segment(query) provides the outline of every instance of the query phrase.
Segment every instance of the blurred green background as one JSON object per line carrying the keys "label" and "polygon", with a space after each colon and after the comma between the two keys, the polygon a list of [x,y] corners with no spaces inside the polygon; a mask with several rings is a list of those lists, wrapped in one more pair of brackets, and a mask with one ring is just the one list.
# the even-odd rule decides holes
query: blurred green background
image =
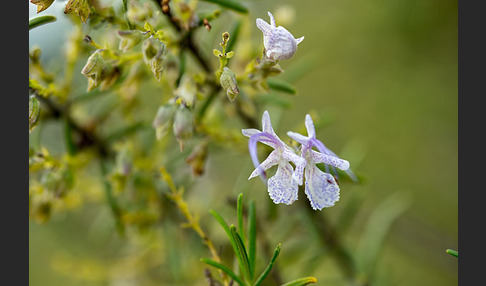
{"label": "blurred green background", "polygon": [[[305,36],[294,58],[280,64],[287,71],[278,78],[292,80],[299,92],[297,96],[282,95],[292,106],[287,109],[269,109],[277,132],[286,139],[285,132],[303,124],[305,113],[318,112],[323,123],[317,131],[317,137],[342,158],[348,159],[355,173],[364,179],[364,184],[342,183],[341,199],[334,207],[322,210],[334,223],[353,201],[360,205],[356,216],[342,239],[353,253],[359,249],[374,211],[400,201],[407,208],[393,223],[384,241],[377,264],[376,275],[382,277],[378,285],[458,285],[457,259],[447,254],[446,249],[458,249],[458,71],[458,48],[457,1],[442,0],[292,1],[242,1],[249,9],[250,24],[258,17],[268,21],[267,11],[271,11],[279,22],[297,37]],[[54,216],[44,225],[29,221],[29,273],[31,285],[186,285],[184,275],[199,276],[199,285],[206,285],[202,275],[200,257],[208,257],[208,253],[189,230],[182,230],[169,223],[162,230],[148,235],[136,245],[128,247],[126,242],[116,234],[110,212],[106,205],[87,204]],[[209,159],[206,173],[187,197],[193,211],[201,216],[201,224],[215,241],[224,241],[224,236],[207,209],[216,209],[230,219],[235,217],[235,209],[224,202],[227,197],[235,198],[239,192],[244,192],[246,199],[257,199],[258,208],[266,208],[270,200],[260,180],[245,181],[252,169],[249,155],[224,150]],[[279,219],[264,232],[274,246],[281,241],[283,245],[279,266],[283,276],[288,280],[302,276],[316,276],[319,285],[344,285],[337,279],[339,270],[332,260],[315,255],[320,246],[311,233],[290,227],[285,219]],[[69,31],[69,24],[62,12],[64,1],[56,1],[45,13],[58,16],[58,21],[29,32],[29,45],[37,44],[42,48],[44,60],[54,59]],[[145,249],[148,253],[158,251],[169,256],[171,263],[151,268],[157,261],[146,261],[142,252],[133,258],[132,249]],[[139,282],[130,275],[136,271],[158,272],[161,280]],[[297,206],[279,206],[279,216],[298,220]],[[215,44],[224,28],[224,20],[232,21],[230,12],[214,23]],[[253,25],[252,38],[261,46],[261,33]],[[300,75],[290,72],[307,65],[310,70]],[[35,16],[35,6],[29,3],[29,18]],[[53,142],[60,131],[53,126],[51,136]],[[299,203],[308,203],[304,193],[299,193]],[[244,45],[237,45],[235,52],[243,53]],[[87,82],[80,76],[81,90]],[[164,274],[173,282],[164,283]],[[138,266],[137,262],[144,261],[145,266]],[[207,51],[209,56],[215,45]]]}

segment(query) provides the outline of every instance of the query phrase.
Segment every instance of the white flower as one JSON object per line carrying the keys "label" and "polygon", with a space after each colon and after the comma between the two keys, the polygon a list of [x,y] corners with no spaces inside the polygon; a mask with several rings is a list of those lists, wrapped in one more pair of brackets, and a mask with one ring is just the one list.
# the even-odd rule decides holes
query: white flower
{"label": "white flower", "polygon": [[272,60],[285,60],[289,59],[293,56],[297,49],[298,44],[303,41],[304,37],[296,39],[294,37],[288,30],[281,26],[276,26],[274,17],[269,11],[268,13],[270,20],[270,24],[259,18],[256,19],[256,25],[263,33],[265,51],[265,55]]}
{"label": "white flower", "polygon": [[[316,138],[315,128],[311,117],[307,114],[305,119],[305,123],[308,135],[307,137],[294,132],[288,132],[287,135],[301,144],[301,157],[305,159],[306,163],[305,168],[305,192],[314,210],[332,206],[339,200],[339,187],[333,176],[327,172],[323,172],[315,165],[318,163],[324,163],[343,170],[348,170],[350,165],[348,161],[338,158],[333,152],[326,148],[322,142]],[[316,147],[320,152],[313,151],[311,147]]]}
{"label": "white flower", "polygon": [[[310,202],[311,206],[314,210],[321,210],[326,207],[332,207],[339,199],[339,195],[340,189],[333,175],[329,174],[328,166],[341,169],[353,178],[354,176],[349,168],[350,166],[348,161],[341,159],[330,150],[324,146],[322,142],[316,138],[315,128],[311,116],[306,114],[305,124],[308,132],[308,137],[294,132],[287,132],[287,135],[301,144],[300,149],[300,155],[297,155],[292,148],[285,144],[275,133],[272,127],[269,114],[265,111],[262,117],[262,131],[255,129],[243,129],[242,133],[249,138],[249,150],[251,158],[256,168],[251,174],[249,179],[259,176],[267,183],[269,195],[275,204],[282,203],[289,205],[293,203],[298,197],[298,186],[304,184],[304,176],[305,178],[305,193]],[[274,149],[264,161],[260,165],[257,155],[257,141],[269,146]],[[279,165],[275,175],[266,181],[266,177],[264,171],[275,165]],[[326,166],[326,172],[321,171],[315,164],[324,163]],[[314,146],[318,151],[312,150]],[[294,164],[295,168],[291,165],[290,162]]]}
{"label": "white flower", "polygon": [[[305,162],[302,158],[295,154],[275,133],[271,124],[270,117],[266,110],[262,117],[262,131],[255,129],[242,129],[243,135],[250,137],[249,144],[249,151],[253,162],[256,168],[252,173],[248,179],[261,175],[265,179],[264,171],[275,165],[279,165],[275,175],[268,179],[268,193],[275,204],[283,203],[289,205],[293,203],[297,198],[298,194],[298,182],[302,180],[302,175]],[[257,141],[276,149],[271,152],[267,158],[260,164],[257,157]],[[297,169],[294,171],[293,166],[288,162],[293,162]]]}

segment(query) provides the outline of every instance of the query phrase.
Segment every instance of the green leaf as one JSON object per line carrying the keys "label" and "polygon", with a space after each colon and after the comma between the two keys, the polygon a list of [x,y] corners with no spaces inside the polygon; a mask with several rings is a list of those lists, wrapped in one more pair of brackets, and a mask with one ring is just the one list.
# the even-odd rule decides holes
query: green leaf
{"label": "green leaf", "polygon": [[213,54],[217,57],[221,57],[222,53],[218,50],[217,49],[213,49]]}
{"label": "green leaf", "polygon": [[213,215],[223,228],[226,233],[235,252],[237,252],[237,246],[229,227],[223,218],[218,213],[213,210],[210,210],[210,213]]}
{"label": "green leaf", "polygon": [[247,282],[251,282],[253,276],[250,269],[248,256],[247,255],[246,249],[234,225],[231,225],[230,228],[231,234],[233,238],[236,243],[236,247],[235,252],[236,255],[244,277]]}
{"label": "green leaf", "polygon": [[297,94],[297,91],[295,87],[288,83],[283,81],[272,79],[268,79],[267,81],[269,88],[274,90],[284,92],[290,94]]}
{"label": "green leaf", "polygon": [[244,243],[245,241],[245,237],[246,237],[244,229],[243,214],[243,208],[242,199],[243,195],[244,194],[240,193],[237,199],[237,214],[238,226],[239,234],[243,241]]}
{"label": "green leaf", "polygon": [[201,261],[203,261],[205,263],[221,270],[227,274],[235,281],[236,281],[239,285],[244,286],[245,284],[232,270],[225,266],[213,260],[209,259],[202,258]]}
{"label": "green leaf", "polygon": [[307,285],[311,283],[316,283],[317,281],[318,280],[314,277],[307,277],[303,278],[300,278],[284,284],[280,286],[300,286]]}
{"label": "green leaf", "polygon": [[248,219],[248,230],[249,234],[248,239],[248,254],[249,258],[250,268],[252,271],[252,273],[255,273],[256,265],[256,214],[255,203],[256,202],[252,201],[250,203]]}
{"label": "green leaf", "polygon": [[55,17],[50,15],[46,15],[44,16],[40,16],[29,20],[29,30],[47,23],[56,21],[58,19]]}
{"label": "green leaf", "polygon": [[216,4],[222,7],[228,8],[238,12],[246,14],[247,12],[248,14],[248,10],[247,8],[236,1],[234,0],[202,0],[202,1],[211,3]]}
{"label": "green leaf", "polygon": [[447,249],[446,252],[451,255],[457,257],[458,257],[458,251],[450,249]]}
{"label": "green leaf", "polygon": [[261,284],[264,280],[268,274],[269,274],[273,267],[274,263],[278,257],[281,250],[281,244],[280,242],[277,246],[271,259],[264,271],[262,273],[257,280],[254,285],[257,286]]}
{"label": "green leaf", "polygon": [[234,51],[229,51],[231,52],[227,52],[225,56],[227,59],[231,59],[229,58],[233,57],[234,53]]}

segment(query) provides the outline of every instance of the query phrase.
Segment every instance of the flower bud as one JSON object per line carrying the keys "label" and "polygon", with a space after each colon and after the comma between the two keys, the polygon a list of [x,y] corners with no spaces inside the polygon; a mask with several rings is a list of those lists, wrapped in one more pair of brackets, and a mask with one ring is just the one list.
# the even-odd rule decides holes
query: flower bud
{"label": "flower bud", "polygon": [[140,31],[130,30],[119,30],[118,32],[117,30],[117,35],[120,40],[119,47],[119,49],[125,52],[127,52],[136,45],[141,42],[142,38]]}
{"label": "flower bud", "polygon": [[177,107],[173,104],[169,103],[159,107],[156,115],[152,123],[152,125],[155,130],[156,134],[156,138],[157,140],[161,140],[165,135],[166,134],[169,127],[173,121],[175,112]]}
{"label": "flower bud", "polygon": [[180,149],[182,152],[184,145],[185,141],[191,138],[193,133],[194,126],[193,119],[193,115],[189,108],[185,107],[186,106],[181,106],[176,112],[174,117],[173,130],[174,134],[180,145]]}
{"label": "flower bud", "polygon": [[40,116],[40,104],[37,98],[33,96],[32,95],[29,99],[29,133],[33,131],[37,124]]}
{"label": "flower bud", "polygon": [[297,49],[297,45],[305,39],[303,37],[296,39],[294,37],[288,30],[281,26],[276,26],[275,20],[272,14],[268,12],[270,19],[270,24],[259,18],[255,21],[258,28],[262,31],[263,35],[264,44],[265,50],[265,54],[268,59],[276,61],[281,60],[286,60],[291,58],[295,53]]}
{"label": "flower bud", "polygon": [[222,35],[222,38],[223,44],[226,44],[229,39],[230,36],[228,32],[224,32]]}
{"label": "flower bud", "polygon": [[143,56],[145,63],[150,65],[151,70],[157,80],[160,80],[163,69],[163,57],[166,49],[166,45],[162,42],[153,37],[151,37],[143,41],[142,46],[142,50]]}
{"label": "flower bud", "polygon": [[102,76],[103,68],[105,64],[105,60],[103,58],[101,54],[102,50],[98,49],[92,54],[90,56],[87,61],[86,65],[82,69],[81,73],[88,78],[88,91],[90,91],[95,88],[98,84]]}
{"label": "flower bud", "polygon": [[225,67],[224,68],[220,78],[220,83],[223,89],[226,93],[228,97],[231,102],[235,99],[236,95],[239,94],[239,88],[238,88],[236,79],[235,75],[229,68]]}

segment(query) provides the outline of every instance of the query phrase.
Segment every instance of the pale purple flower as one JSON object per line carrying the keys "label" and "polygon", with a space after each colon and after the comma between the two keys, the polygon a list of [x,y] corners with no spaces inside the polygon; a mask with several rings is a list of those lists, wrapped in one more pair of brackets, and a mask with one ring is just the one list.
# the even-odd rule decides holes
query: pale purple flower
{"label": "pale purple flower", "polygon": [[[339,187],[333,175],[329,174],[328,165],[338,168],[345,171],[349,169],[349,162],[340,158],[325,146],[320,140],[316,139],[316,134],[314,124],[311,117],[307,114],[305,119],[305,123],[308,135],[307,137],[294,132],[287,132],[287,135],[301,144],[301,152],[300,156],[305,159],[305,192],[314,210],[332,206],[339,200]],[[315,164],[322,163],[326,164],[326,172],[321,171]],[[319,152],[312,150],[314,146]]]}
{"label": "pale purple flower", "polygon": [[297,45],[304,40],[304,36],[296,39],[288,30],[281,26],[276,26],[275,20],[272,14],[268,12],[270,19],[270,24],[263,20],[259,18],[256,19],[256,24],[258,28],[262,31],[263,35],[264,44],[265,50],[265,54],[269,59],[274,60],[286,60],[291,58],[295,53],[297,49]]}
{"label": "pale purple flower", "polygon": [[[268,179],[267,185],[269,195],[275,204],[283,203],[289,205],[293,203],[297,199],[298,193],[298,185],[301,185],[303,180],[303,171],[306,161],[299,156],[277,136],[272,127],[269,114],[265,111],[262,117],[262,131],[255,129],[243,129],[242,133],[249,138],[249,151],[253,162],[256,168],[251,174],[249,179],[260,175],[266,182],[266,177],[264,172],[273,166],[278,165],[275,175]],[[260,165],[257,155],[257,141],[269,146],[274,149],[264,161]],[[296,167],[295,172],[293,166],[288,162],[292,162]]]}

